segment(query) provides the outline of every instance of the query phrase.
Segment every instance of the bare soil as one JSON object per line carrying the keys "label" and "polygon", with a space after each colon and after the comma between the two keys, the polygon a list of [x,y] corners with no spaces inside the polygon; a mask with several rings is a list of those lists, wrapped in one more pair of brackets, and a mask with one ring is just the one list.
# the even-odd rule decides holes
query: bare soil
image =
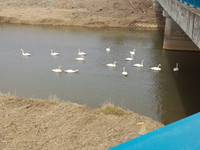
{"label": "bare soil", "polygon": [[162,124],[155,121],[150,118],[143,116],[133,112],[127,111],[112,105],[107,105],[99,109],[92,109],[84,106],[69,102],[65,102],[49,100],[39,100],[22,98],[6,95],[0,95],[0,149],[15,150],[87,150],[104,150],[139,136],[140,127],[136,124],[140,122],[145,122],[147,133],[163,126]]}
{"label": "bare soil", "polygon": [[153,5],[154,0],[5,0],[0,0],[0,23],[14,23],[19,24],[54,25],[81,26],[86,27],[111,28],[120,28],[143,29],[148,29],[146,30],[157,29],[163,26],[163,20],[160,12],[157,13]]}

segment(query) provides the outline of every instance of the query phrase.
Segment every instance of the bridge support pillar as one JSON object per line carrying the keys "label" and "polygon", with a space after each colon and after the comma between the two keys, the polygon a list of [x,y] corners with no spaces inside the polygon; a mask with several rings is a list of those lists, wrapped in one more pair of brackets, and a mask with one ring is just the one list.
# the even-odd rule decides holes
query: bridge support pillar
{"label": "bridge support pillar", "polygon": [[163,49],[170,50],[180,50],[195,51],[199,51],[199,49],[187,35],[176,23],[163,9],[163,16],[166,17],[165,25],[164,38],[163,45]]}

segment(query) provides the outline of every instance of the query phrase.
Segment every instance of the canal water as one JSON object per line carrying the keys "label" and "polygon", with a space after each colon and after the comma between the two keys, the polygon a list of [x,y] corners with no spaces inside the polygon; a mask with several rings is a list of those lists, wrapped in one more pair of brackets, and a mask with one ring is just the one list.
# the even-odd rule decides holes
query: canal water
{"label": "canal water", "polygon": [[[47,99],[55,95],[63,101],[71,101],[77,103],[86,105],[90,107],[97,108],[101,107],[104,103],[112,103],[116,105],[152,118],[165,124],[168,124],[192,114],[200,110],[200,53],[196,52],[190,52],[168,51],[162,50],[162,33],[155,31],[139,31],[112,29],[91,29],[71,27],[51,27],[0,25],[0,91],[3,93],[10,93],[18,96]],[[55,73],[50,70],[57,68],[61,65],[63,70],[70,69],[79,69],[80,72],[75,74],[59,73]],[[87,54],[84,61],[75,61],[78,47]],[[136,48],[135,56],[133,61],[125,61],[125,58],[130,57],[129,52]],[[142,62],[140,61],[144,59],[144,67],[140,68],[133,67],[133,64]],[[117,61],[117,68],[110,68],[105,65],[112,62]],[[162,70],[156,72],[149,69],[158,65],[161,64]],[[20,49],[22,48],[27,52],[31,53],[30,57],[22,56]],[[50,55],[50,49],[60,53],[60,56],[54,57]],[[128,73],[128,77],[122,76],[122,68],[125,66]],[[177,62],[179,63],[180,72],[172,72]],[[105,50],[110,44],[111,50],[108,54]]]}

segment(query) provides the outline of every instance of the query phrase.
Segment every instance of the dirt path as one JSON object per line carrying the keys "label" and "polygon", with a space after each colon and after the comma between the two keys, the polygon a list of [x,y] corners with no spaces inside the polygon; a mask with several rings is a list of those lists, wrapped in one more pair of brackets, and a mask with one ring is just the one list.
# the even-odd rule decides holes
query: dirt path
{"label": "dirt path", "polygon": [[126,111],[111,105],[108,105],[100,109],[93,109],[80,105],[69,102],[62,102],[46,100],[36,100],[16,97],[5,95],[0,95],[0,145],[1,149],[18,150],[18,149],[23,150],[27,149],[36,150],[103,150],[114,146],[139,136],[140,127],[135,124],[141,122],[145,122],[147,132],[149,132],[163,126],[162,124],[151,119],[132,112]]}
{"label": "dirt path", "polygon": [[106,28],[115,27],[137,29],[148,29],[146,30],[156,29],[164,24],[161,20],[161,15],[156,14],[153,4],[153,0],[25,0],[0,0],[0,22],[3,23],[31,24],[42,25],[63,25],[74,26],[95,27]]}

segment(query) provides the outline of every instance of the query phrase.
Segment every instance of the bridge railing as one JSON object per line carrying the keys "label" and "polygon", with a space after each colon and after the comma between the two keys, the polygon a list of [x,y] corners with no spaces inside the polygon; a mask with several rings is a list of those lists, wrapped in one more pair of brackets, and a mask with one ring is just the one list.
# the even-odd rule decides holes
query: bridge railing
{"label": "bridge railing", "polygon": [[180,1],[183,3],[186,3],[187,5],[191,5],[196,8],[200,8],[200,0],[177,0]]}

